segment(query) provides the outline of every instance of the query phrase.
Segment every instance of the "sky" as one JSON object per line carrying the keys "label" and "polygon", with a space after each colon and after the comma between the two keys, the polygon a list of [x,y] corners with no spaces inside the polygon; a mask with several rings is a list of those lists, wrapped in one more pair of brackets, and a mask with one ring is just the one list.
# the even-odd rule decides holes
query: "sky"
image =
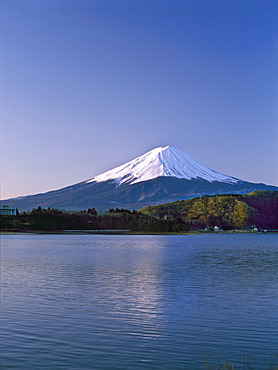
{"label": "sky", "polygon": [[46,192],[86,180],[131,160],[156,147],[169,145],[185,152],[216,171],[247,181],[278,185],[277,72],[278,63],[277,28],[278,1],[271,0],[0,0],[1,46],[1,78],[0,82],[1,134],[1,199]]}

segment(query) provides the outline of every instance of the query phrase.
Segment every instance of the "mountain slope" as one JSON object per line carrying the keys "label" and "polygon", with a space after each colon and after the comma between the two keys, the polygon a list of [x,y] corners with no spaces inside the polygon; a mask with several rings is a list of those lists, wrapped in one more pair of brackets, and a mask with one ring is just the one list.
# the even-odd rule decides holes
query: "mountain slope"
{"label": "mountain slope", "polygon": [[149,180],[160,177],[172,177],[181,178],[189,180],[194,179],[202,179],[210,182],[214,181],[218,181],[230,183],[235,183],[239,180],[212,170],[187,154],[175,148],[168,146],[164,147],[159,147],[152,150],[143,155],[138,157],[131,161],[95,177],[87,182],[101,182],[114,179],[118,187],[124,183],[134,184],[140,182]]}
{"label": "mountain slope", "polygon": [[104,211],[115,207],[131,209],[138,209],[146,205],[158,204],[191,198],[198,196],[207,195],[233,193],[242,194],[257,190],[278,190],[277,187],[246,182],[217,172],[210,169],[193,158],[175,148],[167,147],[159,147],[125,164],[86,181],[57,190],[45,193],[10,199],[0,202],[22,211],[32,209],[39,206],[46,208],[70,209],[74,210],[79,209],[95,208],[99,211]]}

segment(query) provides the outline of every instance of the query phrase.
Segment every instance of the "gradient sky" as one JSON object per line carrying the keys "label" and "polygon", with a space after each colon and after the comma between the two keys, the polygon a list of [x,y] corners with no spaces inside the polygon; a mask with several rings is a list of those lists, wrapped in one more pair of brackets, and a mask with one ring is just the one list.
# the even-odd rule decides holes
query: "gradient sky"
{"label": "gradient sky", "polygon": [[88,179],[124,163],[158,146],[170,145],[187,153],[214,170],[248,181],[278,185],[277,156],[277,65],[277,28],[278,0],[5,0],[1,1],[1,199],[53,190]]}

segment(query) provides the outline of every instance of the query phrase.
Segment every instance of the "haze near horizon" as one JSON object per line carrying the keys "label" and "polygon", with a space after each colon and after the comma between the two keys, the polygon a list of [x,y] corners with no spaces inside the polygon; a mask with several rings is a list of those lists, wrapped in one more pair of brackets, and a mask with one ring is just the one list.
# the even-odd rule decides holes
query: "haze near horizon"
{"label": "haze near horizon", "polygon": [[271,0],[197,1],[113,0],[41,0],[1,0],[1,145],[1,199],[45,192],[89,179],[135,158],[156,147],[170,145],[188,154],[215,171],[247,181],[278,186],[277,155],[277,2]]}

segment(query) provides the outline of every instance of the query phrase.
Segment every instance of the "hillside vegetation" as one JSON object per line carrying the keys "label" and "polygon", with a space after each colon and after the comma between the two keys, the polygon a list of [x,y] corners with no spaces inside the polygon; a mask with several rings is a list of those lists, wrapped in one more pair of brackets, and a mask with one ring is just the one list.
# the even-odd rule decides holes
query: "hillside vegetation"
{"label": "hillside vegetation", "polygon": [[52,231],[75,230],[128,230],[138,232],[182,232],[203,229],[211,230],[216,226],[223,230],[236,229],[278,229],[278,191],[256,191],[245,195],[237,195],[233,194],[227,195],[201,196],[197,198],[154,206],[145,207],[138,211],[132,211],[125,209],[111,209],[107,212],[98,214],[95,208],[76,212],[71,212],[54,209],[44,209],[40,207],[36,208],[31,211],[19,213],[13,216],[0,216],[0,225],[2,230],[11,230],[26,231],[31,230]]}
{"label": "hillside vegetation", "polygon": [[23,212],[13,216],[0,216],[0,227],[2,230],[25,231],[46,231],[87,230],[129,230],[139,232],[172,232],[174,222],[149,216],[139,212],[122,209],[111,209],[106,213],[98,214],[94,208],[77,212],[69,212],[56,209],[44,209],[39,207],[27,212]]}
{"label": "hillside vegetation", "polygon": [[176,223],[183,224],[187,230],[196,229],[202,229],[206,228],[210,229],[217,226],[224,230],[233,229],[249,229],[255,227],[261,229],[278,229],[278,191],[255,191],[248,194],[242,195],[233,195],[235,194],[206,196],[154,206],[149,206],[145,207],[140,210],[144,214],[162,219],[172,220]]}

